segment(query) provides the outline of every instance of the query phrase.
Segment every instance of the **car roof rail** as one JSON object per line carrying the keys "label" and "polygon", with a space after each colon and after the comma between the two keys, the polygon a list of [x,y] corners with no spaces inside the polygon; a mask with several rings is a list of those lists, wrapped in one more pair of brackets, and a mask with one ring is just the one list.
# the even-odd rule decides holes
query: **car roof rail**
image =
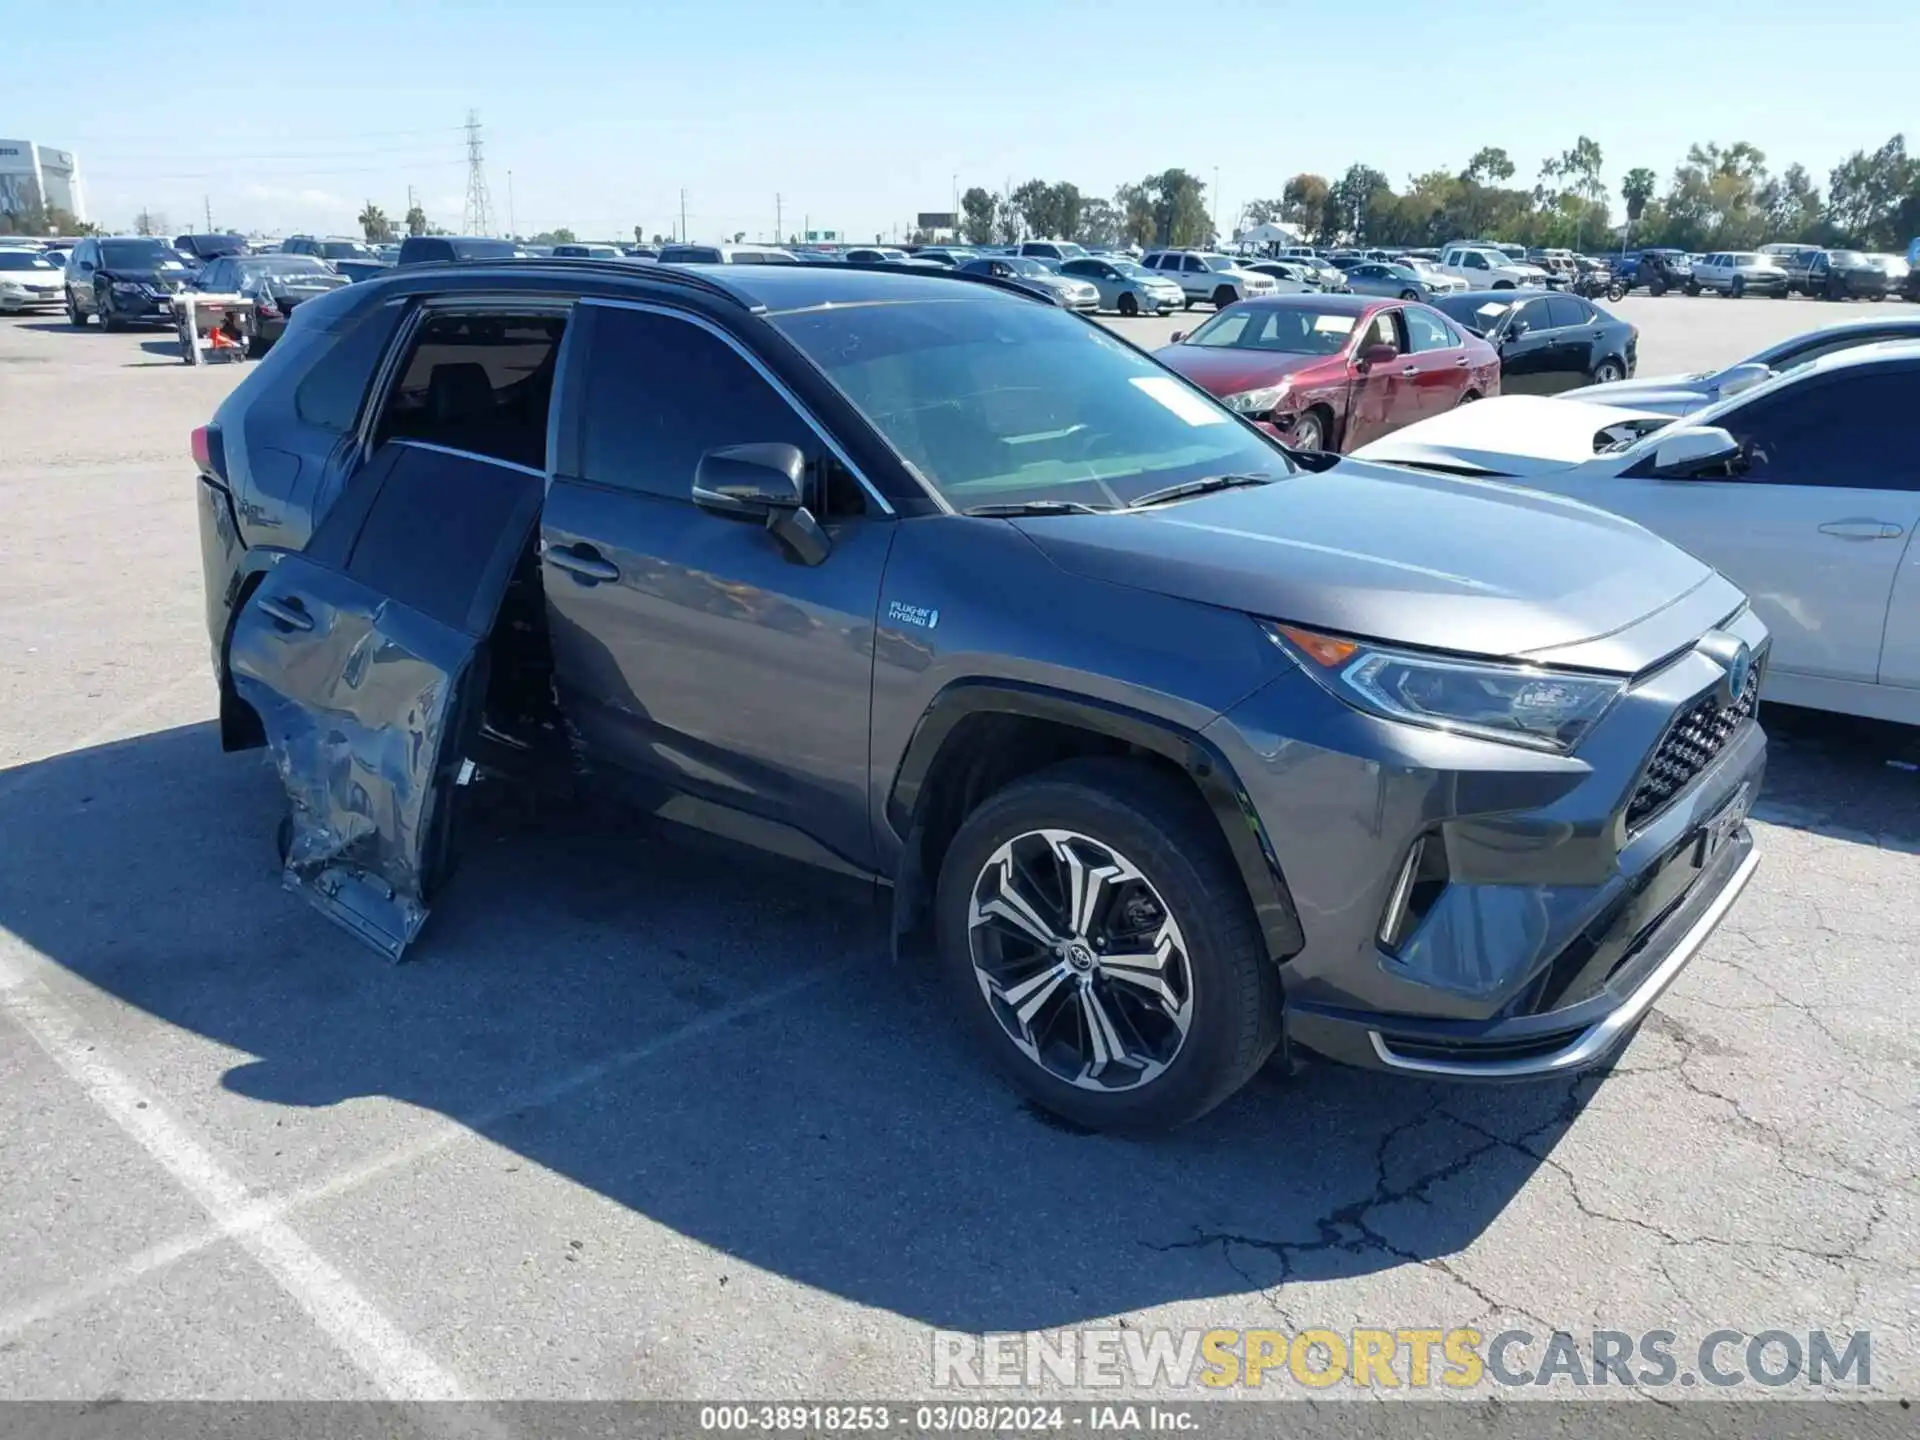
{"label": "car roof rail", "polygon": [[[976,272],[962,272],[959,268],[914,266],[884,261],[842,261],[842,267],[849,269],[913,275],[939,279],[944,278],[985,285],[1040,303],[1058,306],[1060,302],[1012,280]],[[1002,256],[998,258],[1021,258]]]}
{"label": "car roof rail", "polygon": [[641,281],[662,281],[723,299],[750,311],[763,311],[765,307],[739,291],[709,277],[673,264],[636,263],[635,257],[547,257],[500,257],[426,261],[392,268],[393,272],[497,269],[506,266],[514,270],[583,271]]}

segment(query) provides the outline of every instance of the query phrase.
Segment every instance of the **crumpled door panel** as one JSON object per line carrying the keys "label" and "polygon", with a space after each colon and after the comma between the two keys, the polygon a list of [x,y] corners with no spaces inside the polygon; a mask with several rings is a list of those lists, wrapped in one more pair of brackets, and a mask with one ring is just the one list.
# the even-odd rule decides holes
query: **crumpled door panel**
{"label": "crumpled door panel", "polygon": [[415,450],[369,468],[380,493],[355,508],[350,546],[323,526],[304,553],[281,553],[234,622],[229,664],[235,690],[258,712],[291,808],[284,843],[284,884],[394,961],[418,934],[449,855],[451,797],[486,689],[486,640],[515,560],[532,536],[541,497],[541,478],[461,457]]}

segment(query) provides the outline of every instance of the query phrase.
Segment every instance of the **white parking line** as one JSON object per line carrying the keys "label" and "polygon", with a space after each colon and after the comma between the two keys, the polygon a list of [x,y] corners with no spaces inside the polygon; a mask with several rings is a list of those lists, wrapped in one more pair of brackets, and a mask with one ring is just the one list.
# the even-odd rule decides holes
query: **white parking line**
{"label": "white parking line", "polygon": [[[39,982],[14,975],[0,992],[0,1008],[124,1131],[206,1210],[221,1238],[231,1238],[253,1257],[386,1397],[396,1400],[454,1400],[468,1398],[462,1383],[422,1349],[284,1221],[269,1217],[242,1226],[255,1202],[248,1189],[157,1104],[85,1042],[64,1007]],[[0,959],[0,970],[13,968]]]}
{"label": "white parking line", "polygon": [[[346,1194],[379,1177],[412,1165],[512,1116],[545,1107],[691,1039],[701,1037],[812,988],[865,961],[846,960],[820,965],[735,1003],[718,1008],[619,1053],[580,1067],[467,1116],[455,1116],[426,1136],[295,1191],[249,1199],[214,1215],[216,1224],[151,1245],[114,1268],[0,1311],[0,1339],[84,1306],[126,1284],[228,1240],[240,1240],[274,1226],[285,1229],[284,1218],[305,1207]],[[60,1064],[59,1057],[17,1009],[12,992],[26,990],[29,982],[0,958],[0,1008],[13,1015]],[[150,1105],[134,1112],[143,1120],[156,1113]],[[37,1002],[42,1009],[58,1004],[45,997]],[[89,1062],[95,1062],[94,1051],[82,1051]]]}

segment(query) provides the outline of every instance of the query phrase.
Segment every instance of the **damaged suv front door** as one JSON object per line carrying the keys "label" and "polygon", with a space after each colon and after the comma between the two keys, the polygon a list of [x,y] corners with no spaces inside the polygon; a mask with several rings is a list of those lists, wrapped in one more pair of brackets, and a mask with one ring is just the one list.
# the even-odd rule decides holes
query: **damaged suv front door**
{"label": "damaged suv front door", "polygon": [[291,807],[283,832],[284,883],[348,930],[396,960],[418,933],[447,862],[450,800],[478,730],[489,677],[487,641],[503,598],[530,554],[542,502],[543,475],[522,466],[402,440],[385,444],[353,478],[303,551],[264,551],[265,575],[234,621],[229,665],[236,692],[256,710]]}

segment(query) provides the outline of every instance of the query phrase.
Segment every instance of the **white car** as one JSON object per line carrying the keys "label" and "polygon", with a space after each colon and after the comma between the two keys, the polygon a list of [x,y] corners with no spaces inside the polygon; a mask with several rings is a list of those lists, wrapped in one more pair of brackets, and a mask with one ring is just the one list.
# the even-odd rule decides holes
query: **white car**
{"label": "white car", "polygon": [[56,309],[64,302],[63,270],[53,265],[36,249],[0,248],[0,313],[19,313],[32,309]]}
{"label": "white car", "polygon": [[1274,277],[1243,269],[1238,258],[1222,254],[1179,250],[1150,252],[1142,261],[1143,266],[1178,284],[1183,292],[1183,307],[1190,309],[1195,302],[1208,302],[1220,309],[1241,299],[1278,293]]}
{"label": "white car", "polygon": [[1896,342],[1850,348],[1822,357],[1677,421],[1665,414],[1535,397],[1489,399],[1401,429],[1354,451],[1357,458],[1503,480],[1583,501],[1633,520],[1712,564],[1745,592],[1774,637],[1763,694],[1783,703],[1920,725],[1920,548],[1912,544],[1920,516],[1920,342]]}
{"label": "white car", "polygon": [[1453,245],[1445,249],[1436,268],[1442,273],[1462,279],[1470,289],[1487,290],[1550,285],[1550,277],[1542,267],[1514,261],[1502,251],[1487,246]]}
{"label": "white car", "polygon": [[1116,311],[1125,317],[1142,313],[1159,314],[1183,305],[1184,293],[1176,282],[1123,257],[1088,257],[1061,261],[1058,272],[1063,276],[1092,284],[1099,295],[1099,309]]}

